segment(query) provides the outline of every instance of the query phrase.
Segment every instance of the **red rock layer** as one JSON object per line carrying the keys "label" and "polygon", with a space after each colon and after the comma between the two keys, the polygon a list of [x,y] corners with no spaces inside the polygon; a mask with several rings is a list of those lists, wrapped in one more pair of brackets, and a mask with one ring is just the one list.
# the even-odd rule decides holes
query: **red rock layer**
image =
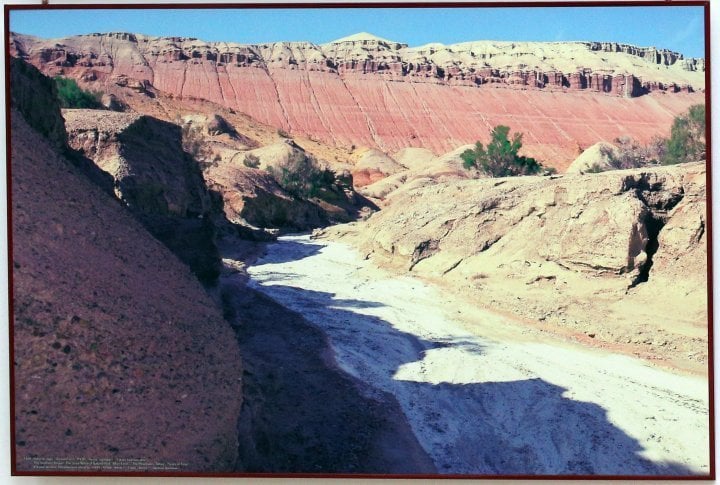
{"label": "red rock layer", "polygon": [[[370,48],[378,62],[354,58],[353,44],[336,43],[321,47],[306,43],[281,43],[259,46],[220,44],[208,45],[194,39],[157,39],[123,33],[66,38],[61,45],[29,37],[13,35],[11,53],[24,57],[47,73],[70,76],[90,82],[125,85],[142,92],[151,86],[175,97],[206,99],[246,113],[259,121],[296,134],[308,135],[337,146],[353,145],[375,147],[388,152],[411,146],[428,148],[439,154],[478,140],[487,141],[491,128],[502,123],[524,134],[524,152],[562,170],[585,148],[599,141],[609,141],[626,134],[646,143],[654,135],[667,135],[673,118],[692,105],[704,102],[704,93],[694,93],[691,87],[646,79],[641,82],[633,74],[603,74],[587,70],[575,73],[516,71],[469,67],[442,68],[416,53],[412,59],[426,59],[421,65],[401,60],[403,45],[391,46],[376,42]],[[683,59],[674,53],[623,46],[594,44],[586,46],[588,50],[618,51],[662,64],[682,61],[686,72],[705,69],[701,60]]]}

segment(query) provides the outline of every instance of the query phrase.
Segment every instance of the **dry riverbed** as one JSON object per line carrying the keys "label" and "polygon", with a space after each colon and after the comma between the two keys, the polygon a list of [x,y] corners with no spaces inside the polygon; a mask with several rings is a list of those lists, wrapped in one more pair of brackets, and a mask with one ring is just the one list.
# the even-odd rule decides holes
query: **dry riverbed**
{"label": "dry riverbed", "polygon": [[654,367],[645,361],[556,339],[505,317],[472,306],[452,294],[415,279],[390,275],[362,259],[358,252],[343,243],[311,240],[309,236],[288,236],[267,247],[267,254],[248,269],[251,287],[298,314],[324,335],[334,363],[358,383],[356,388],[368,402],[387,402],[392,395],[413,433],[440,473],[483,474],[659,475],[703,475],[709,473],[708,403],[707,378],[680,374]]}

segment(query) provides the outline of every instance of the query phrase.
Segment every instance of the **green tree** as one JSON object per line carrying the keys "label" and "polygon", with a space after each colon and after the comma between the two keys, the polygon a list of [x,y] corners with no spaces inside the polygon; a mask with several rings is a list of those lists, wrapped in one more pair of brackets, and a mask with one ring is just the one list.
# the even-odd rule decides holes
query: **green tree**
{"label": "green tree", "polygon": [[100,101],[100,94],[82,90],[77,84],[75,80],[58,76],[54,78],[57,87],[58,99],[62,108],[102,109],[103,107]]}
{"label": "green tree", "polygon": [[534,158],[517,155],[522,145],[522,134],[516,133],[509,139],[510,128],[503,125],[498,125],[491,131],[491,140],[486,147],[478,141],[473,150],[467,150],[461,154],[464,167],[469,169],[474,167],[492,177],[501,177],[536,174],[544,167]]}
{"label": "green tree", "polygon": [[675,118],[671,130],[671,135],[666,144],[666,150],[661,160],[664,165],[704,160],[706,156],[706,114],[704,104],[696,105],[690,107],[687,114]]}

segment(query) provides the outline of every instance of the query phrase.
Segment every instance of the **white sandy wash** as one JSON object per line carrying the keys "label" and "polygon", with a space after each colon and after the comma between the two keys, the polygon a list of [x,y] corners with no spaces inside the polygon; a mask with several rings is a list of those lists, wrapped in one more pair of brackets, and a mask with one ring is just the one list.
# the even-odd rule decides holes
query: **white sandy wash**
{"label": "white sandy wash", "polygon": [[250,268],[251,286],[302,315],[326,334],[339,366],[358,380],[369,396],[394,394],[418,439],[434,461],[440,473],[482,474],[681,475],[708,474],[709,448],[708,392],[706,379],[670,373],[635,359],[536,336],[536,332],[526,332],[506,318],[471,306],[452,295],[414,279],[389,275],[364,259],[354,249],[341,243],[311,240],[308,236],[288,236],[269,246],[267,255]]}

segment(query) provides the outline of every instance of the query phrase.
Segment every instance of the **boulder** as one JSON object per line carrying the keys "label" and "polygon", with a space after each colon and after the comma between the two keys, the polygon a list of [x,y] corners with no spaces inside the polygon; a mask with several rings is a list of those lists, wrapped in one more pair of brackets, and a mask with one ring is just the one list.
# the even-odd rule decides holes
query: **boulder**
{"label": "boulder", "polygon": [[598,142],[585,150],[575,159],[567,169],[567,173],[576,173],[599,172],[613,169],[610,162],[612,157],[618,157],[618,149],[615,145],[605,142]]}
{"label": "boulder", "polygon": [[400,164],[387,154],[375,149],[368,149],[361,154],[352,171],[355,187],[361,187],[369,185],[390,175],[394,175],[406,169]]}
{"label": "boulder", "polygon": [[104,93],[101,97],[100,102],[102,106],[109,110],[114,111],[123,111],[123,106],[114,94]]}
{"label": "boulder", "polygon": [[231,134],[235,131],[224,118],[217,114],[213,114],[208,117],[207,124],[207,131],[209,135]]}
{"label": "boulder", "polygon": [[310,202],[293,197],[283,190],[266,170],[249,168],[235,164],[221,164],[210,169],[205,173],[214,190],[222,196],[225,215],[228,221],[238,226],[264,231],[268,234],[273,234],[280,230],[297,232],[328,225],[328,218],[324,210]]}

